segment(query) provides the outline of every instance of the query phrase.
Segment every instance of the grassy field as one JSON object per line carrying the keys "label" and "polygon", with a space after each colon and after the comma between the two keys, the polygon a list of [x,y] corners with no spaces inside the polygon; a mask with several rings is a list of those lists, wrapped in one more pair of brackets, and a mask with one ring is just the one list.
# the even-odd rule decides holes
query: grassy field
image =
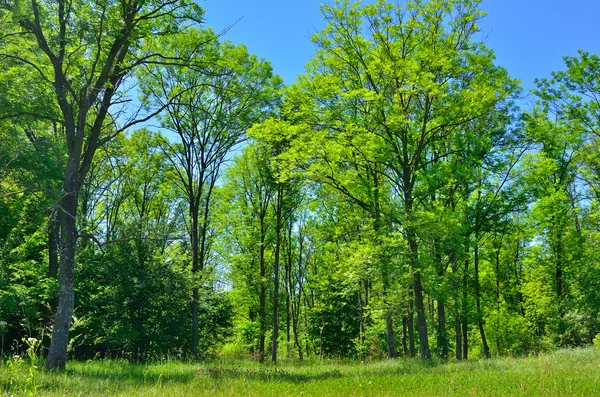
{"label": "grassy field", "polygon": [[558,352],[526,358],[511,358],[427,365],[417,361],[402,360],[375,362],[338,362],[334,361],[286,362],[276,366],[260,366],[250,361],[218,362],[195,364],[172,362],[163,364],[133,365],[123,361],[104,361],[70,362],[64,373],[50,373],[34,367],[28,360],[11,360],[0,365],[0,393],[7,396],[34,395],[49,396],[209,396],[404,396],[600,396],[600,351],[592,349],[560,350]]}

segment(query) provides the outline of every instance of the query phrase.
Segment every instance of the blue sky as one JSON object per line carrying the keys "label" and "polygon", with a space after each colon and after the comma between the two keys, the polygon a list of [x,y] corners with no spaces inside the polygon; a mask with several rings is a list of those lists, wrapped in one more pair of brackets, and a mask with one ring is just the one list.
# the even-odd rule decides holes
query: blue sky
{"label": "blue sky", "polygon": [[[484,0],[482,8],[488,15],[481,24],[486,44],[495,51],[498,64],[507,68],[512,77],[521,79],[526,90],[534,87],[533,80],[537,77],[548,77],[551,71],[561,69],[563,65],[562,57],[566,55],[576,55],[579,48],[600,55],[600,24],[597,19],[600,14],[600,0],[491,0]],[[206,12],[206,23],[218,32],[237,22],[225,35],[226,39],[247,45],[250,51],[271,61],[275,71],[289,84],[293,82],[298,74],[303,73],[304,66],[315,51],[309,40],[310,35],[324,26],[319,7],[323,0],[197,0]]]}

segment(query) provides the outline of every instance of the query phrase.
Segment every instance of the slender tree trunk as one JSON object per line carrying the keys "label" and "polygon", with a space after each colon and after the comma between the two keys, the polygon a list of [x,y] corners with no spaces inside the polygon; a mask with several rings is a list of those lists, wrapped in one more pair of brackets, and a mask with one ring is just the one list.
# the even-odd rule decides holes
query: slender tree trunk
{"label": "slender tree trunk", "polygon": [[396,358],[397,354],[396,355],[395,337],[393,327],[393,318],[390,312],[388,298],[389,281],[389,277],[384,269],[382,273],[383,283],[383,296],[386,313],[386,336],[387,342],[388,358]]}
{"label": "slender tree trunk", "polygon": [[461,310],[461,302],[459,294],[460,289],[460,285],[458,273],[458,261],[456,257],[456,254],[453,249],[451,256],[452,269],[452,273],[454,277],[453,284],[455,294],[454,295],[454,317],[455,339],[455,355],[457,360],[463,360],[462,351],[462,343],[461,320],[460,314]]}
{"label": "slender tree trunk", "polygon": [[[437,302],[438,322],[438,352],[443,359],[448,359],[448,343],[446,329],[446,325],[445,296],[438,296]],[[444,267],[440,251],[439,245],[436,241],[435,255],[436,259],[437,271],[438,276],[442,279],[444,278],[446,271]]]}
{"label": "slender tree trunk", "polygon": [[468,315],[468,266],[469,262],[468,259],[465,259],[464,266],[463,283],[462,310],[461,317],[462,339],[462,345],[463,351],[462,356],[464,360],[468,360],[468,323],[467,319]]}
{"label": "slender tree trunk", "polygon": [[281,239],[281,231],[282,227],[281,223],[282,217],[283,191],[283,184],[278,184],[276,207],[276,237],[274,259],[274,280],[273,303],[272,351],[272,363],[276,365],[277,359],[277,348],[279,325],[279,273],[280,261]]}
{"label": "slender tree trunk", "polygon": [[[419,249],[417,241],[417,237],[412,225],[407,228],[407,240],[410,258],[410,263],[413,279],[413,286],[416,310],[417,312],[417,327],[419,335],[419,339],[421,358],[425,360],[430,360],[431,356],[428,338],[427,322],[425,312],[422,282],[421,281],[421,274],[419,270]],[[404,175],[404,201],[406,214],[410,221],[413,215],[413,207],[412,184],[410,167],[404,167],[403,173]]]}
{"label": "slender tree trunk", "polygon": [[478,234],[476,234],[475,239],[476,239],[474,251],[474,268],[475,288],[476,302],[477,316],[478,326],[480,333],[484,354],[486,358],[490,358],[491,356],[485,333],[484,329],[483,318],[483,314],[481,306],[481,295],[479,279],[479,247]]}
{"label": "slender tree trunk", "polygon": [[[292,310],[294,294],[292,282],[292,260],[293,262],[292,253],[292,223],[291,220],[288,224],[286,240],[287,244],[287,252],[285,264],[285,272],[284,277],[287,288],[286,293],[286,340],[288,348],[290,350],[291,332],[291,323],[293,315]],[[288,356],[292,356],[288,350]]]}
{"label": "slender tree trunk", "polygon": [[364,317],[364,312],[362,294],[362,281],[359,280],[359,287],[357,295],[359,308],[359,346],[362,353],[362,348],[364,345],[365,330]]}
{"label": "slender tree trunk", "polygon": [[519,265],[520,261],[520,254],[521,240],[518,238],[516,241],[515,255],[514,260],[514,273],[517,291],[517,297],[518,299],[520,312],[523,317],[526,315],[523,304],[523,296],[521,288],[520,271],[521,270]]}
{"label": "slender tree trunk", "polygon": [[[455,352],[456,358],[457,360],[461,360],[463,359],[462,352],[463,354],[462,347],[462,340],[461,323],[461,319],[457,310],[457,312],[454,319],[455,335],[455,345],[456,343]],[[456,303],[458,307],[458,302],[456,302]]]}
{"label": "slender tree trunk", "polygon": [[192,272],[192,277],[193,277],[191,310],[192,318],[192,353],[195,359],[199,359],[199,353],[198,349],[199,343],[199,326],[198,322],[199,306],[199,290],[197,276],[199,269],[199,256],[198,223],[199,215],[197,205],[190,205],[191,228],[190,232],[191,236]]}
{"label": "slender tree trunk", "polygon": [[[302,278],[303,256],[303,239],[301,230],[300,229],[298,243],[299,241],[298,250],[298,281],[297,279],[298,287],[298,292],[296,296],[295,291],[295,285],[293,277],[293,272],[290,276],[290,285],[292,285],[291,292],[292,290],[291,296],[293,297],[292,304],[292,327],[294,342],[298,350],[299,359],[303,361],[303,353],[301,344],[299,341],[298,328],[301,306],[301,299],[303,292]],[[290,243],[291,241],[291,230],[290,232]],[[290,268],[292,264],[290,260]]]}
{"label": "slender tree trunk", "polygon": [[427,326],[424,305],[423,293],[421,279],[421,275],[419,271],[414,271],[413,276],[413,280],[415,295],[415,304],[417,312],[418,329],[420,350],[421,358],[425,360],[431,360],[431,355],[429,347]]}
{"label": "slender tree trunk", "polygon": [[553,230],[554,238],[554,244],[555,267],[556,289],[557,304],[559,317],[558,322],[559,327],[558,332],[560,338],[559,342],[562,346],[563,342],[562,337],[565,331],[564,318],[565,313],[563,301],[563,266],[564,268],[563,258],[562,230],[558,231],[559,225],[554,225],[553,221],[554,232]]}
{"label": "slender tree trunk", "polygon": [[[383,292],[383,297],[386,313],[386,335],[388,358],[396,358],[397,356],[395,341],[395,336],[393,326],[393,317],[389,306],[388,293],[390,282],[386,267],[387,261],[383,259],[381,260],[382,270]],[[373,172],[374,200],[374,228],[378,236],[382,229],[381,224],[381,212],[379,194],[379,175],[376,169]]]}
{"label": "slender tree trunk", "polygon": [[402,338],[401,340],[403,352],[404,356],[408,356],[409,352],[408,353],[407,338],[407,318],[405,315],[402,319]]}
{"label": "slender tree trunk", "polygon": [[440,356],[444,359],[448,359],[448,345],[446,331],[446,322],[445,305],[443,301],[438,301],[437,309],[438,313],[438,348]]}
{"label": "slender tree trunk", "polygon": [[55,369],[64,370],[66,365],[70,326],[74,308],[74,274],[76,247],[78,235],[76,221],[79,189],[78,160],[70,156],[65,173],[64,194],[62,201],[62,209],[65,213],[61,216],[62,222],[60,264],[58,308],[54,320],[51,342],[46,363],[47,369]]}
{"label": "slender tree trunk", "polygon": [[495,257],[495,267],[496,289],[496,324],[495,341],[497,354],[500,354],[501,350],[501,344],[499,336],[500,328],[500,302],[501,304],[500,295],[500,254],[502,246],[502,240],[496,248]]}
{"label": "slender tree trunk", "polygon": [[409,232],[407,237],[410,253],[411,268],[413,272],[413,288],[415,300],[415,304],[417,315],[417,328],[419,336],[419,343],[421,358],[427,360],[431,360],[431,355],[429,347],[427,325],[425,310],[425,305],[421,279],[421,275],[417,268],[418,266],[418,247],[415,234],[411,231]]}
{"label": "slender tree trunk", "polygon": [[416,356],[415,344],[414,323],[414,292],[413,288],[409,288],[408,316],[407,317],[408,338],[409,344],[409,356],[412,358]]}
{"label": "slender tree trunk", "polygon": [[266,285],[265,248],[265,232],[264,217],[260,217],[260,238],[259,256],[260,278],[259,308],[259,351],[258,358],[260,363],[264,363],[265,344],[266,322]]}

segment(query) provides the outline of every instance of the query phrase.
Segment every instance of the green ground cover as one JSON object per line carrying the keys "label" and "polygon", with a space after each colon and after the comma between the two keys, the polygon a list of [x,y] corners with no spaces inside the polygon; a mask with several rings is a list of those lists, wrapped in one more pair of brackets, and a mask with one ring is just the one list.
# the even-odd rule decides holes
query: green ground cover
{"label": "green ground cover", "polygon": [[427,365],[418,361],[403,360],[371,362],[305,361],[284,362],[276,367],[259,365],[249,361],[217,361],[199,364],[175,362],[143,365],[130,364],[124,361],[102,360],[69,363],[66,371],[62,373],[47,372],[33,366],[31,361],[12,359],[0,365],[0,391],[3,395],[82,396],[205,396],[325,396],[596,396],[600,395],[600,351],[593,349],[564,350],[525,358],[507,358]]}

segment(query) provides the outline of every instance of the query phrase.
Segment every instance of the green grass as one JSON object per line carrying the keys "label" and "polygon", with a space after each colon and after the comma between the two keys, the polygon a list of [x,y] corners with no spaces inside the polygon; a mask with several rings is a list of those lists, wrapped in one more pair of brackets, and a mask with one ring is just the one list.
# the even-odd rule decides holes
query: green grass
{"label": "green grass", "polygon": [[0,391],[3,395],[82,396],[233,396],[403,396],[600,396],[600,351],[596,349],[559,350],[558,352],[526,358],[508,358],[426,365],[416,360],[402,360],[371,362],[339,362],[335,361],[287,362],[277,366],[261,366],[249,361],[216,362],[196,364],[173,362],[163,364],[135,365],[122,361],[105,360],[68,363],[68,369],[62,373],[55,373],[33,368],[29,362],[13,360],[0,365]]}

